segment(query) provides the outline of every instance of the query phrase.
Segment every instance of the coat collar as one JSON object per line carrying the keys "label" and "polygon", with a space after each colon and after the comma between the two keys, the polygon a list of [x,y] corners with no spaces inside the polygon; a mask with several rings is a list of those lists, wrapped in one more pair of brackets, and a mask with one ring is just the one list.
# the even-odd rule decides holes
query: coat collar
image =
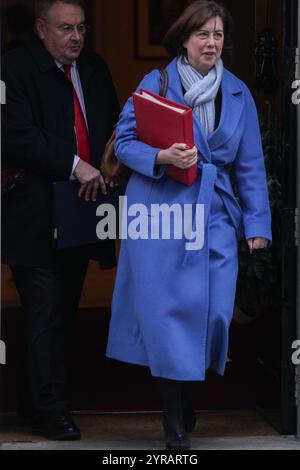
{"label": "coat collar", "polygon": [[[42,42],[37,38],[28,43],[27,46],[34,60],[38,66],[41,72],[46,73],[57,68],[57,66],[54,59],[44,46]],[[83,50],[77,60],[77,64],[80,76],[81,81],[85,82],[93,72],[95,65],[93,58],[89,53]]]}
{"label": "coat collar", "polygon": [[57,66],[54,59],[51,55],[46,49],[41,41],[37,38],[28,43],[26,46],[28,49],[38,67],[39,67],[40,71],[45,73],[51,70],[52,69],[53,70],[58,67]]}
{"label": "coat collar", "polygon": [[[195,144],[202,156],[207,161],[211,161],[211,152],[224,144],[233,134],[237,126],[241,116],[243,105],[242,93],[243,93],[242,87],[238,79],[232,74],[228,70],[224,69],[224,73],[221,85],[222,95],[222,104],[220,121],[217,129],[207,137],[203,132],[202,128],[199,121],[195,115],[193,119],[194,123],[194,132]],[[184,98],[180,77],[177,70],[177,59],[175,59],[168,65],[167,70],[169,77],[169,84],[168,88],[169,98],[186,105]]]}
{"label": "coat collar", "polygon": [[240,120],[243,107],[243,91],[240,83],[235,76],[225,69],[221,85],[222,97],[222,103],[220,120],[219,125],[213,133],[208,136],[208,143],[211,150],[212,151],[226,143],[234,133]]}
{"label": "coat collar", "polygon": [[[90,82],[89,79],[96,69],[97,62],[94,59],[94,55],[83,50],[76,62],[79,73],[85,105],[87,121],[91,136],[93,136],[92,127],[94,123],[93,116],[93,105],[95,97],[94,94],[94,88],[90,86]],[[61,80],[69,89],[70,95],[72,89],[68,79],[60,70],[55,60],[47,50],[39,39],[35,39],[27,44],[29,51],[42,74],[52,73],[57,74],[57,80]],[[97,155],[97,149],[93,148],[93,141],[91,137],[92,155]]]}

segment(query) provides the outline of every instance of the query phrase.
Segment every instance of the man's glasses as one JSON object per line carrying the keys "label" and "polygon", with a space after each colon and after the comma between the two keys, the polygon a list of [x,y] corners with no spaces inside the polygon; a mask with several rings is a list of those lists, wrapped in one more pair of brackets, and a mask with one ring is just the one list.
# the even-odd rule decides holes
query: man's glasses
{"label": "man's glasses", "polygon": [[77,30],[78,34],[83,35],[87,34],[88,26],[84,24],[75,25],[71,25],[67,24],[66,25],[58,26],[57,28],[63,35],[67,35],[71,34],[75,31]]}
{"label": "man's glasses", "polygon": [[85,23],[83,23],[76,25],[64,24],[59,26],[55,26],[48,22],[46,19],[42,18],[46,23],[52,26],[57,30],[63,35],[65,36],[73,34],[76,30],[78,34],[84,36],[87,32],[89,28],[88,27]]}

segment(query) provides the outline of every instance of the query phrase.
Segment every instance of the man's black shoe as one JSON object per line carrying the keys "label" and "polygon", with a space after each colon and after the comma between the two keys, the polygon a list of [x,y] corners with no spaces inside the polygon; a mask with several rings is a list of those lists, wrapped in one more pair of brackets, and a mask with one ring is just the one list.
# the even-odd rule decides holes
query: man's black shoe
{"label": "man's black shoe", "polygon": [[79,429],[72,419],[70,415],[66,413],[60,414],[48,417],[44,419],[43,424],[43,428],[45,432],[47,437],[52,440],[62,440],[60,441],[76,440],[80,439],[81,435]]}

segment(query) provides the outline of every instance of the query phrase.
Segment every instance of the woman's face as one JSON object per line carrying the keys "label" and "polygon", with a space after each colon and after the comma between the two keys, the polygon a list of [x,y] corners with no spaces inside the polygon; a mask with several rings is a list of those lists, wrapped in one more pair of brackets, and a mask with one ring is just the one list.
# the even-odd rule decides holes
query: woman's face
{"label": "woman's face", "polygon": [[213,68],[222,53],[224,42],[224,33],[223,22],[220,17],[213,17],[205,22],[200,29],[191,34],[187,41],[183,44],[187,51],[187,56],[190,64],[202,74],[206,75],[212,67]]}

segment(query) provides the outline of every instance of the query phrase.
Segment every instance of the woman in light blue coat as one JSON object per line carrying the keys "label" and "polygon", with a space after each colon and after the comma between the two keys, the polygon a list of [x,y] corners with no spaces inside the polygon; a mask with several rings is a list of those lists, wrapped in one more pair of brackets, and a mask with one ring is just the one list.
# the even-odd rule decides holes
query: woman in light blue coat
{"label": "woman in light blue coat", "polygon": [[[206,370],[210,369],[222,375],[226,365],[228,345],[228,332],[233,312],[238,264],[238,240],[245,236],[251,251],[264,248],[271,242],[271,225],[266,176],[256,109],[252,96],[244,83],[223,67],[221,56],[230,32],[230,13],[214,1],[197,0],[188,7],[167,33],[164,43],[175,58],[166,68],[169,80],[166,98],[193,107],[193,119],[195,148],[189,149],[179,142],[166,149],[153,148],[138,140],[132,97],[128,100],[121,115],[116,134],[116,155],[122,162],[133,170],[126,192],[128,208],[137,203],[141,204],[139,218],[141,225],[151,222],[151,204],[194,204],[204,204],[204,215],[202,227],[204,234],[204,245],[191,250],[186,249],[186,238],[178,239],[174,236],[175,224],[171,224],[171,237],[167,240],[162,238],[132,237],[122,241],[119,263],[113,300],[107,355],[112,358],[149,367],[152,375],[159,379],[164,402],[164,425],[167,449],[188,449],[190,444],[187,435],[195,426],[195,414],[187,395],[187,382],[204,381]],[[165,171],[168,163],[184,169],[197,163],[198,177],[194,184],[186,186],[166,176]],[[139,87],[158,94],[162,85],[159,70],[154,70],[142,79]],[[239,203],[233,192],[228,171],[230,165],[233,170],[239,196]],[[134,219],[128,217],[128,223]]]}

